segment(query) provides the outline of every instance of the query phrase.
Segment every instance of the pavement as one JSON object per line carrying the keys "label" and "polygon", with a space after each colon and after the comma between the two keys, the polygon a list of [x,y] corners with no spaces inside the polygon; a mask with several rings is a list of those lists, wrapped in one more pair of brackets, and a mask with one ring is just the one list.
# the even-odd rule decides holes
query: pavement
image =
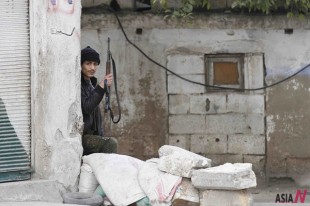
{"label": "pavement", "polygon": [[[310,206],[310,187],[300,187],[295,184],[291,179],[275,179],[270,181],[268,184],[262,184],[255,188],[249,189],[253,196],[254,203],[253,206],[279,206],[283,205],[288,206]],[[62,206],[66,205],[69,206],[76,206],[78,205],[72,204],[55,203],[49,202],[0,202],[0,206]],[[297,190],[299,190],[303,193],[307,189],[307,194],[305,198],[305,202],[301,203],[299,199],[298,203],[284,202],[276,202],[277,195],[284,195],[284,197],[289,197],[291,194],[294,200],[295,199]]]}

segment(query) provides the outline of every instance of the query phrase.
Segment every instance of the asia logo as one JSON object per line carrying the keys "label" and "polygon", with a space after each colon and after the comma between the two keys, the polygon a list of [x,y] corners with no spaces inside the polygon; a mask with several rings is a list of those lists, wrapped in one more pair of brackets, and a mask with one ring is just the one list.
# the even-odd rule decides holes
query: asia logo
{"label": "asia logo", "polygon": [[281,193],[283,194],[277,194],[276,198],[275,203],[305,203],[306,198],[307,194],[310,194],[310,193],[307,193],[307,190],[304,190],[298,189],[295,195],[291,194]]}

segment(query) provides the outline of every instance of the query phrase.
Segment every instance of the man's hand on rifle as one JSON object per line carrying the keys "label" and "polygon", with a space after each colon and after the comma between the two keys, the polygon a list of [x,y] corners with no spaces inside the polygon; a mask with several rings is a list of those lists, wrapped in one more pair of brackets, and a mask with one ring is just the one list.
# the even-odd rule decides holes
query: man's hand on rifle
{"label": "man's hand on rifle", "polygon": [[102,79],[99,85],[103,88],[105,87],[104,82],[104,80],[107,80],[107,86],[111,87],[110,86],[112,85],[113,81],[113,76],[111,72],[110,74],[106,75],[103,80]]}

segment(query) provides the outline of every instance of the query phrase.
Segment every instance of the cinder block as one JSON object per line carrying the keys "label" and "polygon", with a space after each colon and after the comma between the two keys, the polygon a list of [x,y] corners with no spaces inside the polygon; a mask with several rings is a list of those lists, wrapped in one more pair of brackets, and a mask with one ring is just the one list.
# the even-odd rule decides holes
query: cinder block
{"label": "cinder block", "polygon": [[261,155],[244,155],[244,163],[251,163],[252,165],[253,170],[256,174],[257,175],[263,173],[261,172],[265,173],[265,169],[266,157]]}
{"label": "cinder block", "polygon": [[239,154],[265,154],[265,137],[261,135],[228,135],[228,153]]}
{"label": "cinder block", "polygon": [[264,134],[265,132],[265,122],[264,115],[262,114],[250,114],[246,115],[246,121],[247,127],[251,130],[250,133],[253,134]]}
{"label": "cinder block", "polygon": [[227,96],[227,111],[229,112],[242,113],[255,113],[264,114],[265,106],[265,104],[264,95],[258,95],[260,94],[255,95],[245,94],[246,95],[240,94],[231,94]]}
{"label": "cinder block", "polygon": [[259,181],[264,181],[266,177],[266,173],[265,168],[266,158],[265,156],[257,155],[244,155],[244,163],[251,163],[252,165],[253,170],[256,175],[257,179],[261,180]]}
{"label": "cinder block", "polygon": [[250,131],[249,127],[247,127],[246,123],[246,119],[245,115],[239,114],[222,114],[220,115],[207,115],[206,118],[206,133],[209,134],[225,134],[246,133],[250,133]]}
{"label": "cinder block", "polygon": [[242,163],[243,161],[243,155],[241,154],[206,154],[206,156],[212,160],[212,166],[218,166],[227,163]]}
{"label": "cinder block", "polygon": [[212,115],[207,115],[206,118],[206,133],[209,134],[244,134],[264,134],[265,128],[264,119],[264,115],[260,114],[247,114],[249,115],[238,114],[228,113],[230,114]]}
{"label": "cinder block", "polygon": [[246,190],[231,191],[221,190],[206,190],[204,191],[200,191],[200,206],[252,206],[253,204],[253,199],[251,193]]}
{"label": "cinder block", "polygon": [[[264,86],[264,77],[263,58],[263,54],[257,53],[253,54],[247,54],[245,55],[244,68],[244,74],[245,80],[244,85],[245,83],[245,88],[259,88]],[[259,91],[255,91],[252,93],[264,93],[264,90],[257,90]]]}
{"label": "cinder block", "polygon": [[232,164],[227,162],[226,164],[215,167],[208,168],[204,169],[200,169],[193,171],[191,179],[193,185],[197,188],[203,190],[211,189],[234,190],[238,190],[250,188],[256,186],[256,178],[254,173],[252,170],[252,165],[249,163],[238,163]]}
{"label": "cinder block", "polygon": [[[179,78],[174,75],[170,74],[169,76],[168,74],[168,94],[197,94],[204,93],[205,91],[205,87],[203,86],[191,83]],[[182,77],[183,77],[190,80],[201,83],[205,84],[205,75],[203,74],[199,75],[182,75]]]}
{"label": "cinder block", "polygon": [[172,114],[185,114],[189,113],[190,105],[190,97],[186,95],[169,95],[169,113]]}
{"label": "cinder block", "polygon": [[217,135],[213,134],[211,135],[191,135],[190,142],[190,147],[192,152],[196,153],[209,154],[213,154],[217,153],[219,154],[223,153],[227,153],[227,136],[225,135]]}
{"label": "cinder block", "polygon": [[192,185],[191,180],[187,178],[183,178],[181,183],[177,189],[172,200],[172,205],[175,206],[199,206],[200,199],[199,198],[199,191]]}
{"label": "cinder block", "polygon": [[195,168],[206,168],[211,166],[211,160],[202,156],[196,154],[178,147],[173,146],[169,145],[165,145],[159,148],[159,159],[158,168],[162,171],[179,176],[186,177],[190,178],[192,174],[192,170]]}
{"label": "cinder block", "polygon": [[178,54],[174,55],[169,55],[167,58],[167,65],[168,69],[178,74],[204,74],[204,56],[202,55],[181,55]]}
{"label": "cinder block", "polygon": [[226,95],[222,94],[210,94],[206,95],[191,95],[190,98],[190,113],[195,114],[212,114],[225,113],[226,111]]}
{"label": "cinder block", "polygon": [[176,146],[184,149],[189,150],[190,142],[190,135],[169,135],[169,145]]}
{"label": "cinder block", "polygon": [[172,134],[191,134],[204,133],[205,129],[205,116],[201,115],[170,115],[169,118],[169,133]]}

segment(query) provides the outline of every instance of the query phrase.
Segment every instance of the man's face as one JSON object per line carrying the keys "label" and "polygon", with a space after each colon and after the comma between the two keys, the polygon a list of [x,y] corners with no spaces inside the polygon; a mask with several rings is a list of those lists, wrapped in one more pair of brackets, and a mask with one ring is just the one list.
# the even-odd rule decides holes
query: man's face
{"label": "man's face", "polygon": [[93,61],[84,61],[82,65],[81,64],[82,68],[82,73],[84,76],[85,77],[88,79],[92,77],[94,77],[96,71],[98,67],[98,63]]}

